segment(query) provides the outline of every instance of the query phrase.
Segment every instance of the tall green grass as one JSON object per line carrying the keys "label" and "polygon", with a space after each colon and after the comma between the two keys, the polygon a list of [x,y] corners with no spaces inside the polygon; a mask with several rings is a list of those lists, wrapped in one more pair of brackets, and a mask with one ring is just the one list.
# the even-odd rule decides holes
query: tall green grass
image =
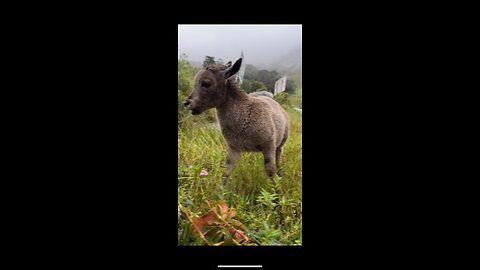
{"label": "tall green grass", "polygon": [[[211,123],[215,109],[211,110],[199,116],[185,116],[178,126],[178,204],[188,208],[194,213],[201,214],[201,205],[208,200],[223,200],[232,208],[236,210],[236,219],[245,225],[248,229],[248,235],[253,239],[257,245],[301,245],[302,241],[302,114],[287,108],[291,118],[291,124],[290,135],[284,147],[281,164],[281,176],[272,181],[266,176],[262,153],[242,153],[241,157],[232,173],[226,186],[222,185],[223,166],[226,155],[225,144],[218,125]],[[179,240],[179,245],[201,245],[201,242],[187,237]],[[188,220],[180,219],[180,228],[188,228]],[[205,176],[199,175],[201,171],[205,171],[209,174]]]}

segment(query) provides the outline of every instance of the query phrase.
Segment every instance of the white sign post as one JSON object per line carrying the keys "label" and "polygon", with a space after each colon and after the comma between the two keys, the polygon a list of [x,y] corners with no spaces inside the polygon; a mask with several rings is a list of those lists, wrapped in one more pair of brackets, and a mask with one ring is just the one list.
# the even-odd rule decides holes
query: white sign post
{"label": "white sign post", "polygon": [[277,80],[275,84],[274,95],[278,95],[277,94],[282,92],[285,91],[286,87],[287,77],[286,75],[284,76],[278,80]]}
{"label": "white sign post", "polygon": [[243,81],[243,79],[245,71],[246,63],[245,65],[245,60],[244,56],[243,51],[241,53],[242,63],[239,71],[237,75],[237,80],[239,83],[239,85],[242,85]]}

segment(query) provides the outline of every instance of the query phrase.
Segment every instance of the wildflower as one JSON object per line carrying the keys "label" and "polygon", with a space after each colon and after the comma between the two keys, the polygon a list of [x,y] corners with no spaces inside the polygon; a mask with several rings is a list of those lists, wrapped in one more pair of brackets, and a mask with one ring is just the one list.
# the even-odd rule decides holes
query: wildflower
{"label": "wildflower", "polygon": [[206,170],[202,170],[200,173],[200,176],[204,176],[208,175],[208,172]]}

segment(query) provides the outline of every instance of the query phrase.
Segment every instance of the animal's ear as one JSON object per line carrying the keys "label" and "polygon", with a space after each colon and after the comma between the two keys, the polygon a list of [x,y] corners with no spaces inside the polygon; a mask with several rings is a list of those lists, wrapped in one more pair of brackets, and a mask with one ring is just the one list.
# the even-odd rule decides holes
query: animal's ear
{"label": "animal's ear", "polygon": [[225,72],[225,78],[227,79],[235,75],[240,69],[242,62],[242,58],[239,58],[232,67],[228,68]]}
{"label": "animal's ear", "polygon": [[231,67],[232,63],[231,61],[228,62],[224,65],[228,68]]}

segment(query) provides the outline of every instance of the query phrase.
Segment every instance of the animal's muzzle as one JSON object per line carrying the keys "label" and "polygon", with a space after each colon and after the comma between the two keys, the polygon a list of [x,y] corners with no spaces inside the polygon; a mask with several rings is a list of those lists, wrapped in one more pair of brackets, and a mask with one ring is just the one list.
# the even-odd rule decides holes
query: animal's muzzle
{"label": "animal's muzzle", "polygon": [[193,115],[197,115],[201,113],[203,110],[198,106],[196,104],[192,99],[186,99],[183,104],[185,109],[187,110],[191,110]]}
{"label": "animal's muzzle", "polygon": [[191,101],[187,99],[188,100],[185,100],[183,104],[185,109],[189,109],[189,107],[191,103]]}
{"label": "animal's muzzle", "polygon": [[199,115],[202,111],[201,110],[197,108],[193,108],[192,111],[192,115]]}

